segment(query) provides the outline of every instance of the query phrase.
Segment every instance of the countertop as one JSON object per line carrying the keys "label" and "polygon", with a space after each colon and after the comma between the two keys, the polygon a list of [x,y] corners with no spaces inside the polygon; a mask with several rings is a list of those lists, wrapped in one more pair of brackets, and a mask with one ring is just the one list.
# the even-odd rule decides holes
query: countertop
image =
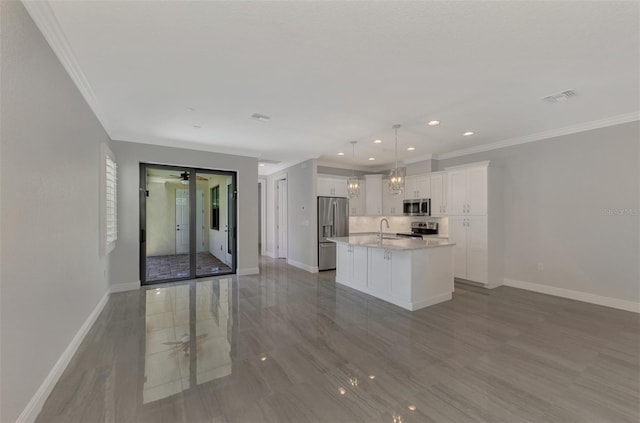
{"label": "countertop", "polygon": [[454,246],[456,244],[450,242],[446,239],[431,238],[422,240],[406,238],[392,238],[392,235],[388,235],[381,243],[377,235],[351,235],[347,237],[326,238],[332,242],[359,246],[395,250],[411,250],[433,248]]}

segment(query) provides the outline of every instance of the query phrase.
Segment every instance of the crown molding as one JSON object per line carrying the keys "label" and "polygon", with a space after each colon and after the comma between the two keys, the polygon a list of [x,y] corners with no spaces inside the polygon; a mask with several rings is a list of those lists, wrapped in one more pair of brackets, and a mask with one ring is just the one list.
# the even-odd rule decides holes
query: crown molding
{"label": "crown molding", "polygon": [[22,0],[22,3],[36,25],[63,66],[106,132],[111,136],[108,125],[108,121],[99,106],[94,92],[79,63],[74,52],[69,43],[54,13],[49,1],[39,0]]}
{"label": "crown molding", "polygon": [[602,128],[631,122],[640,120],[640,111],[635,111],[630,113],[614,116],[598,120],[581,123],[557,129],[537,133],[521,137],[517,137],[488,144],[457,150],[451,152],[434,155],[434,159],[440,160],[468,155],[516,145],[539,141],[552,138]]}
{"label": "crown molding", "polygon": [[428,153],[430,154],[427,154],[408,159],[403,159],[403,163],[406,165],[425,161],[430,160],[434,158],[434,154]]}

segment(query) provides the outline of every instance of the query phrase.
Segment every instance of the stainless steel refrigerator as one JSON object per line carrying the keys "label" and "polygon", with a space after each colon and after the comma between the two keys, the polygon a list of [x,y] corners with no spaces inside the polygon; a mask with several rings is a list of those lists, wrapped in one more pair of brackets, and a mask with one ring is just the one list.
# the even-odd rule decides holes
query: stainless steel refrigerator
{"label": "stainless steel refrigerator", "polygon": [[327,270],[331,270],[336,268],[336,247],[335,243],[326,241],[328,237],[339,237],[348,236],[349,232],[348,199],[339,197],[318,197],[318,266],[320,271]]}

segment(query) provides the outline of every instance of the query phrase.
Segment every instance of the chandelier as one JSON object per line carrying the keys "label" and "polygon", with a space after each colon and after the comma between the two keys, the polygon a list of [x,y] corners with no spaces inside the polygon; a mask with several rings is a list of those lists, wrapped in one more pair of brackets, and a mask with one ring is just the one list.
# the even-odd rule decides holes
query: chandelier
{"label": "chandelier", "polygon": [[397,124],[392,127],[395,131],[395,168],[390,171],[388,182],[388,188],[391,194],[394,195],[402,194],[404,189],[404,169],[398,168],[398,130],[401,125]]}
{"label": "chandelier", "polygon": [[353,172],[352,176],[348,178],[347,182],[348,186],[348,192],[349,198],[357,198],[360,192],[359,185],[359,181],[355,174],[355,145],[358,141],[351,141],[352,147],[352,154]]}

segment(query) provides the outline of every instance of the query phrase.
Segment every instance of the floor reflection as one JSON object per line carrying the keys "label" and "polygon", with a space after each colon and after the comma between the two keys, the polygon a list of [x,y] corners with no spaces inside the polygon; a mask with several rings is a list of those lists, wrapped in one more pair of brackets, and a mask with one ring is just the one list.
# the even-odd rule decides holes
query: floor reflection
{"label": "floor reflection", "polygon": [[146,291],[145,304],[145,341],[143,403],[149,403],[174,395],[203,383],[231,374],[231,338],[232,318],[230,313],[232,296],[231,292],[232,278],[222,279],[204,280],[189,284],[159,288]]}

